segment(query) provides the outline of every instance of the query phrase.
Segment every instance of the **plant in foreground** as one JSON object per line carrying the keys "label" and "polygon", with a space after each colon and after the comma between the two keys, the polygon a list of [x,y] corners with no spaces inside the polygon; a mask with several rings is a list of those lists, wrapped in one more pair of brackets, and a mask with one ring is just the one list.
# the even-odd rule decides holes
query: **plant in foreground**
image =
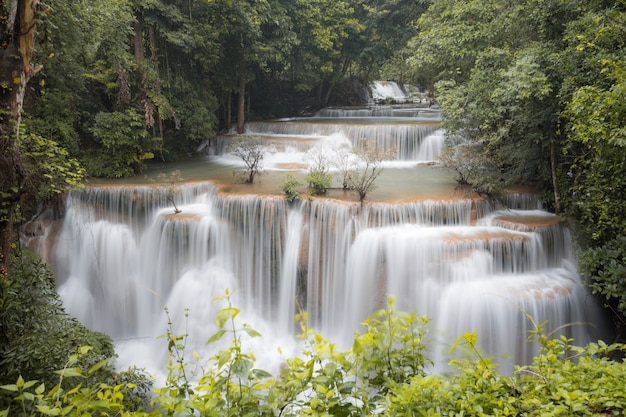
{"label": "plant in foreground", "polygon": [[544,334],[545,323],[536,326],[529,337],[541,343],[541,351],[530,365],[516,367],[513,376],[500,374],[494,361],[480,354],[476,347],[478,335],[465,332],[451,347],[451,351],[467,347],[466,355],[449,363],[455,371],[445,374],[428,374],[424,368],[431,362],[424,356],[427,319],[395,311],[394,299],[390,298],[387,308],[376,312],[364,322],[364,332],[356,333],[351,350],[343,351],[308,327],[306,312],[298,315],[301,328],[302,354],[286,359],[279,376],[274,376],[255,367],[255,356],[244,349],[244,340],[261,336],[248,325],[236,323],[240,311],[232,305],[230,292],[216,299],[227,304],[216,315],[217,330],[207,343],[213,344],[227,337],[231,338],[230,346],[219,351],[202,366],[199,376],[188,373],[189,362],[185,359],[186,335],[174,335],[170,326],[166,336],[171,359],[166,387],[155,389],[151,406],[142,408],[127,399],[137,387],[136,383],[82,385],[105,361],[84,372],[75,366],[78,357],[88,351],[88,347],[81,348],[61,372],[58,385],[47,392],[45,385],[20,379],[14,384],[0,386],[0,391],[12,395],[11,407],[0,412],[0,416],[48,416],[73,415],[139,416],[144,417],[194,415],[211,416],[433,416],[623,416],[626,409],[626,395],[622,390],[626,375],[626,363],[608,359],[618,353],[624,354],[625,346],[621,344],[608,345],[600,342],[577,348],[567,337],[552,338],[553,333]]}

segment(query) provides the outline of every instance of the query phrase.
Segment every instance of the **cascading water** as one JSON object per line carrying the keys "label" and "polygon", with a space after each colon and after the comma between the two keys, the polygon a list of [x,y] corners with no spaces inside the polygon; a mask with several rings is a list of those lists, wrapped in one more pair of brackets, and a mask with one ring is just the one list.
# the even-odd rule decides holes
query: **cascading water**
{"label": "cascading water", "polygon": [[[369,314],[385,305],[388,296],[395,296],[398,310],[409,310],[431,318],[432,355],[440,368],[447,361],[440,353],[464,332],[477,332],[479,345],[490,355],[510,354],[510,360],[501,360],[503,365],[528,362],[538,347],[525,342],[532,324],[525,315],[530,314],[538,324],[548,319],[548,331],[555,329],[582,344],[603,336],[598,310],[578,277],[569,231],[557,217],[543,211],[537,199],[524,194],[510,194],[505,207],[498,208],[485,201],[466,199],[424,200],[395,203],[365,203],[315,199],[288,205],[282,196],[220,194],[211,182],[176,186],[174,198],[181,212],[177,214],[162,188],[146,186],[95,187],[69,194],[60,234],[46,234],[49,241],[39,252],[52,253],[60,294],[68,311],[92,329],[108,332],[117,342],[120,369],[134,364],[156,371],[165,367],[166,343],[157,338],[165,333],[170,319],[175,334],[190,334],[187,347],[206,357],[211,355],[205,342],[215,330],[215,313],[225,304],[211,300],[231,290],[233,304],[242,310],[240,318],[265,336],[249,343],[262,368],[276,372],[287,355],[296,354],[294,315],[301,310],[308,310],[311,326],[343,347],[349,347],[354,332]],[[361,138],[401,149],[414,166],[422,152],[435,159],[441,147],[424,148],[430,136],[443,143],[443,133],[433,124],[419,122],[410,129],[408,124],[354,124],[337,120],[332,123],[298,122],[250,123],[247,130],[267,136],[275,160],[301,161],[304,150],[321,142],[341,146]]]}
{"label": "cascading water", "polygon": [[[315,118],[305,122],[299,120],[295,121],[253,122],[246,124],[246,133],[252,135],[271,135],[274,139],[278,136],[287,136],[292,144],[297,142],[294,136],[300,136],[300,141],[306,143],[311,141],[313,137],[335,137],[339,135],[348,140],[351,146],[358,146],[361,140],[375,145],[383,151],[394,150],[397,160],[404,161],[425,162],[434,160],[439,154],[443,145],[444,138],[436,124],[430,123],[401,122],[387,123],[383,120],[377,123],[356,123],[357,118],[352,119],[345,119],[341,122],[315,122]],[[422,150],[423,144],[427,147]]]}
{"label": "cascading water", "polygon": [[408,99],[405,93],[396,82],[392,81],[378,81],[371,83],[370,88],[372,92],[372,99],[377,102],[388,100],[392,100],[398,102],[404,102]]}
{"label": "cascading water", "polygon": [[[530,314],[538,324],[549,319],[549,330],[571,323],[600,322],[594,305],[577,276],[568,232],[553,215],[537,210],[493,210],[484,206],[485,216],[474,222],[475,203],[469,200],[360,205],[319,199],[290,206],[282,198],[254,196],[223,196],[207,185],[179,186],[179,215],[162,199],[153,196],[149,187],[93,188],[70,194],[63,229],[55,246],[59,291],[68,311],[93,329],[104,331],[118,340],[122,366],[134,363],[151,368],[163,365],[166,344],[155,339],[166,331],[165,305],[179,333],[190,333],[189,348],[208,355],[205,342],[215,330],[214,317],[220,306],[210,301],[228,289],[234,292],[234,303],[246,314],[243,319],[266,336],[251,348],[265,365],[282,361],[275,348],[293,353],[294,315],[301,309],[308,310],[313,328],[347,348],[359,323],[375,310],[385,306],[388,295],[396,297],[398,310],[410,310],[433,319],[431,327],[444,346],[465,332],[477,331],[480,346],[491,355],[509,354],[514,363],[526,363],[537,350],[525,341],[531,326],[524,313]],[[599,333],[587,325],[577,324],[560,331],[581,343],[599,338]],[[440,360],[438,350],[431,353]]]}

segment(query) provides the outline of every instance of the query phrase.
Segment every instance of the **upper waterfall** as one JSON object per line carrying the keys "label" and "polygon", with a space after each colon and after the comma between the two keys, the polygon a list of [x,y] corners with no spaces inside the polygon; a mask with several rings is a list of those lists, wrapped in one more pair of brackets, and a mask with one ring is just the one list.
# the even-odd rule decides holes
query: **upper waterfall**
{"label": "upper waterfall", "polygon": [[[422,162],[430,161],[437,157],[438,153],[424,153],[420,155],[421,146],[427,143],[426,138],[438,131],[438,127],[434,124],[421,124],[396,122],[392,123],[369,123],[365,124],[346,121],[342,123],[336,122],[323,122],[311,119],[307,120],[295,120],[267,122],[251,122],[246,125],[246,133],[253,135],[272,135],[272,140],[277,142],[276,136],[282,136],[293,145],[301,141],[305,147],[310,147],[311,138],[335,140],[347,140],[351,147],[359,145],[359,141],[364,140],[379,147],[383,151],[394,150],[396,160]],[[440,132],[432,138],[437,138],[440,152],[444,138]]]}

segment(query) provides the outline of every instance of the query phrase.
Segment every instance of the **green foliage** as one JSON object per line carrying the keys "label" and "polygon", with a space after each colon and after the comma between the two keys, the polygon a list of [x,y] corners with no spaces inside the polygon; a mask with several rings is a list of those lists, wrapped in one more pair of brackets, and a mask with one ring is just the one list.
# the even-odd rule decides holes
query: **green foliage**
{"label": "green foliage", "polygon": [[[478,1],[442,0],[433,3],[418,21],[419,32],[408,45],[415,47],[411,63],[417,75],[426,74],[436,86],[438,102],[444,112],[444,127],[450,135],[460,135],[469,143],[444,152],[443,163],[457,170],[460,183],[470,183],[478,192],[490,194],[509,184],[531,184],[550,195],[557,211],[563,207],[579,221],[579,243],[583,249],[592,249],[584,263],[585,269],[600,287],[606,276],[606,291],[596,287],[596,294],[613,294],[626,292],[613,272],[600,276],[603,265],[590,265],[587,261],[605,259],[609,243],[626,235],[623,194],[626,184],[626,138],[624,129],[626,93],[626,42],[621,34],[626,26],[626,6],[622,0],[613,2],[543,1],[528,0],[512,3],[504,0]],[[619,263],[612,271],[619,271],[624,265]]]}
{"label": "green foliage", "polygon": [[501,375],[491,359],[482,357],[476,348],[478,334],[465,332],[449,349],[467,352],[449,362],[454,372],[439,374],[427,372],[430,361],[426,355],[427,319],[396,311],[393,298],[388,299],[388,308],[376,312],[364,322],[364,332],[355,334],[352,350],[342,351],[307,326],[308,314],[302,313],[297,316],[301,327],[302,354],[286,359],[278,377],[256,368],[254,353],[246,353],[245,340],[262,336],[246,324],[238,324],[239,310],[231,304],[232,293],[227,292],[213,301],[226,304],[216,315],[217,330],[206,343],[215,344],[229,337],[232,342],[204,363],[194,352],[194,363],[186,359],[186,335],[173,334],[171,321],[165,337],[169,351],[168,377],[164,387],[156,388],[150,405],[145,404],[145,393],[152,383],[139,370],[129,370],[129,374],[119,375],[114,383],[86,384],[107,363],[105,359],[86,368],[78,365],[81,357],[91,351],[91,347],[78,347],[58,373],[59,377],[54,387],[18,377],[0,387],[0,391],[11,398],[10,409],[5,404],[0,416],[89,415],[111,415],[147,417],[189,415],[216,416],[357,416],[368,415],[393,416],[576,416],[623,415],[626,405],[622,384],[626,374],[626,362],[610,359],[624,354],[626,345],[599,342],[580,348],[566,337],[555,338],[544,332],[545,323],[535,325],[528,338],[541,343],[541,350],[530,365],[516,367],[513,375]]}
{"label": "green foliage", "polygon": [[355,16],[355,10],[351,2],[343,1],[320,0],[316,1],[298,0],[293,3],[292,11],[294,30],[296,34],[298,48],[293,48],[293,53],[290,58],[291,63],[290,70],[295,70],[293,80],[295,91],[313,93],[317,86],[317,93],[314,100],[317,106],[326,105],[332,91],[345,72],[349,51],[345,46],[352,40],[357,40],[364,27]]}
{"label": "green foliage", "polygon": [[103,367],[107,366],[108,359],[103,360],[87,368],[82,368],[80,364],[82,358],[94,348],[86,345],[78,347],[74,353],[70,354],[63,368],[57,371],[57,383],[50,389],[46,389],[46,384],[36,380],[25,381],[20,375],[13,383],[0,385],[0,395],[9,395],[12,399],[10,404],[0,412],[0,416],[13,416],[17,417],[38,416],[56,416],[73,415],[77,416],[94,415],[112,415],[112,413],[120,413],[125,409],[124,398],[126,390],[136,388],[133,383],[113,385],[103,383],[93,383],[94,379]]}
{"label": "green foliage", "polygon": [[267,387],[264,382],[272,375],[262,370],[254,368],[254,355],[243,352],[243,337],[260,337],[259,333],[246,324],[239,327],[235,321],[240,311],[231,304],[231,294],[227,290],[224,295],[216,298],[214,302],[226,301],[227,305],[216,314],[217,332],[208,339],[207,344],[213,344],[228,336],[232,337],[231,346],[218,352],[210,360],[209,366],[203,369],[203,374],[198,376],[197,384],[192,384],[185,358],[186,335],[175,335],[171,330],[171,322],[166,337],[170,354],[166,386],[155,390],[156,397],[153,402],[156,415],[178,415],[182,413],[199,413],[204,416],[230,416],[263,415],[268,406],[262,403]]}
{"label": "green foliage", "polygon": [[568,67],[572,69],[563,86],[563,93],[569,97],[562,114],[566,122],[566,132],[570,140],[564,152],[569,159],[566,183],[571,211],[580,222],[579,239],[583,250],[580,263],[582,271],[590,277],[592,290],[603,298],[622,318],[626,317],[626,305],[623,295],[626,291],[625,271],[626,267],[625,251],[626,221],[624,217],[624,190],[626,186],[626,132],[624,128],[626,117],[626,41],[615,33],[626,28],[625,8],[623,2],[617,2],[613,8],[591,8],[578,19],[569,23],[566,39],[568,43]]}
{"label": "green foliage", "polygon": [[536,356],[532,365],[517,368],[518,379],[515,386],[522,394],[516,402],[521,410],[538,415],[565,416],[622,415],[626,406],[626,397],[611,388],[617,379],[624,377],[626,370],[625,362],[613,361],[610,357],[623,355],[625,346],[621,344],[608,345],[603,342],[593,343],[585,347],[572,346],[572,339],[562,337],[557,339],[542,339],[543,347],[540,355]]}
{"label": "green foliage", "polygon": [[[93,349],[81,356],[76,365],[89,368],[105,359],[114,357],[113,343],[109,337],[101,333],[90,331],[65,313],[57,293],[53,276],[45,264],[26,249],[20,249],[12,258],[10,279],[6,298],[0,312],[0,383],[12,383],[21,376],[28,380],[37,380],[50,388],[59,380],[54,372],[62,368],[69,354],[82,345],[91,345]],[[107,380],[112,376],[112,368],[107,365],[94,372],[90,381]]]}
{"label": "green foliage", "polygon": [[310,169],[308,174],[305,178],[308,184],[309,192],[312,195],[324,195],[331,186],[332,184],[332,175],[326,169],[314,168]]}
{"label": "green foliage", "polygon": [[626,236],[626,219],[623,215],[624,211],[623,192],[626,187],[626,132],[624,128],[626,117],[626,78],[623,67],[615,70],[615,82],[607,91],[591,86],[581,88],[576,92],[565,113],[570,121],[572,143],[570,150],[577,157],[570,168],[574,181],[570,189],[576,194],[572,200],[579,218],[588,231],[586,237],[592,241],[601,244],[620,236]]}
{"label": "green foliage", "polygon": [[87,165],[91,175],[115,178],[129,176],[141,172],[145,160],[153,158],[152,147],[148,142],[148,134],[144,126],[143,117],[136,111],[129,109],[124,112],[101,112],[96,115],[94,125],[90,130],[102,148],[90,154]]}
{"label": "green foliage", "polygon": [[365,392],[376,393],[370,396],[370,400],[382,399],[393,386],[404,383],[412,377],[418,375],[425,376],[425,366],[433,364],[425,357],[426,345],[426,326],[430,320],[424,317],[418,317],[414,314],[395,311],[395,301],[391,296],[388,300],[388,308],[377,311],[364,321],[367,332],[355,335],[352,351],[358,371],[357,376]]}
{"label": "green foliage", "polygon": [[28,133],[20,137],[19,144],[26,170],[29,174],[28,187],[38,192],[36,198],[40,201],[44,201],[69,189],[81,187],[85,172],[76,159],[70,157],[68,151],[56,142],[31,133]]}
{"label": "green foliage", "polygon": [[302,184],[293,174],[289,173],[286,177],[285,180],[281,186],[281,190],[285,193],[287,202],[290,203],[300,200],[300,195],[298,189]]}
{"label": "green foliage", "polygon": [[305,181],[307,181],[310,195],[324,195],[331,186],[332,184],[332,175],[329,171],[330,162],[329,155],[329,150],[323,146],[316,146],[307,151],[304,157],[309,164],[309,169],[308,174],[305,178]]}
{"label": "green foliage", "polygon": [[580,255],[579,263],[582,272],[588,275],[591,279],[590,287],[594,293],[602,295],[610,305],[614,306],[623,316],[626,311],[626,279],[626,235],[622,235],[600,246],[593,247],[583,251]]}
{"label": "green foliage", "polygon": [[153,394],[154,378],[147,373],[145,369],[139,369],[134,365],[125,371],[119,372],[115,374],[110,385],[120,386],[124,394],[123,399],[121,399],[123,409],[133,412],[137,412],[141,410],[149,410]]}

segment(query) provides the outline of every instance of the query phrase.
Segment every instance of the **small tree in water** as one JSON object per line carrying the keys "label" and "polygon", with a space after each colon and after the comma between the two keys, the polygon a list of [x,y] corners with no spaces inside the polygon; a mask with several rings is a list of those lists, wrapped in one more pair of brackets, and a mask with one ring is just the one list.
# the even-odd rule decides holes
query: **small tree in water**
{"label": "small tree in water", "polygon": [[173,170],[168,177],[165,173],[160,173],[157,177],[157,181],[161,184],[159,187],[159,193],[164,197],[167,202],[172,204],[174,208],[174,214],[178,214],[182,212],[177,206],[175,201],[176,191],[176,185],[184,180],[179,170]]}
{"label": "small tree in water", "polygon": [[252,184],[256,175],[258,174],[261,168],[261,162],[263,158],[264,151],[262,138],[257,136],[245,136],[239,135],[234,138],[227,150],[242,159],[246,166],[245,173],[245,182]]}
{"label": "small tree in water", "polygon": [[348,148],[343,147],[336,150],[333,159],[333,164],[338,171],[339,175],[341,179],[342,185],[343,190],[350,190],[350,178],[353,172],[356,168],[355,164],[357,162]]}
{"label": "small tree in water", "polygon": [[356,147],[353,151],[355,155],[359,160],[358,168],[354,169],[346,179],[349,188],[356,191],[359,195],[359,199],[362,204],[367,194],[376,188],[374,183],[383,171],[382,162],[390,159],[395,152],[395,148],[385,151],[378,146],[369,144],[363,140],[359,147]]}
{"label": "small tree in water", "polygon": [[328,149],[323,146],[315,146],[305,153],[305,159],[309,161],[309,172],[305,179],[308,182],[311,195],[321,195],[325,194],[332,184],[332,176],[329,172],[329,164]]}
{"label": "small tree in water", "polygon": [[489,153],[489,151],[484,144],[477,142],[464,142],[459,144],[446,147],[443,151],[439,159],[441,163],[444,167],[453,169],[457,174],[456,180],[459,186],[471,186],[472,190],[480,195],[484,195],[492,197],[499,195],[502,187],[501,176],[498,170],[494,165],[495,157]]}

